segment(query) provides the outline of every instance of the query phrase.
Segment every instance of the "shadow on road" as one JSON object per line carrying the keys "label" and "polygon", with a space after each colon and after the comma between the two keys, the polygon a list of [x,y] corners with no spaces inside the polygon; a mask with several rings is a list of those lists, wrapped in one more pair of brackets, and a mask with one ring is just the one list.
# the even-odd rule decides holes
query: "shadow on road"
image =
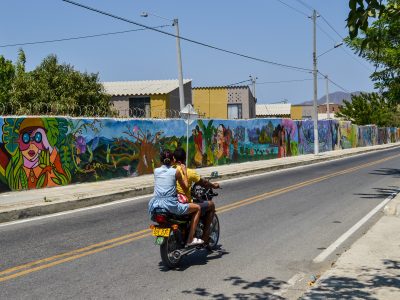
{"label": "shadow on road", "polygon": [[358,195],[365,199],[384,199],[388,197],[394,193],[398,193],[400,189],[400,187],[396,186],[390,186],[386,188],[373,188],[373,190],[377,193],[356,193],[353,195]]}
{"label": "shadow on road", "polygon": [[[206,265],[209,261],[221,258],[223,256],[229,254],[229,252],[222,248],[221,245],[218,245],[216,250],[212,251],[207,251],[209,250],[204,249],[194,252],[194,253],[184,257],[182,259],[179,267],[173,270],[174,271],[184,271],[192,266],[199,265]],[[159,263],[160,271],[164,272],[171,271],[170,269],[166,267],[161,262]]]}
{"label": "shadow on road", "polygon": [[227,295],[223,293],[213,293],[209,291],[205,288],[196,288],[192,290],[186,290],[181,293],[188,295],[197,296],[197,298],[203,297],[207,299],[225,300],[232,299],[238,299],[242,300],[253,299],[271,299],[276,300],[285,298],[275,294],[284,287],[287,283],[284,281],[279,280],[273,277],[266,277],[258,281],[252,282],[246,280],[240,277],[236,276],[232,276],[224,279],[225,282],[230,282],[232,286],[239,287],[242,292],[233,293],[232,295]]}
{"label": "shadow on road", "polygon": [[369,174],[378,175],[387,175],[392,176],[396,178],[400,178],[400,169],[388,168],[383,168],[375,170],[374,171],[369,173]]}
{"label": "shadow on road", "polygon": [[382,260],[382,269],[370,268],[362,268],[356,278],[341,276],[332,276],[321,280],[315,288],[305,294],[301,299],[307,300],[338,299],[358,299],[373,300],[378,299],[375,291],[383,289],[387,291],[394,290],[399,291],[400,287],[400,279],[398,276],[398,271],[394,272],[393,269],[400,270],[400,262],[391,260]]}

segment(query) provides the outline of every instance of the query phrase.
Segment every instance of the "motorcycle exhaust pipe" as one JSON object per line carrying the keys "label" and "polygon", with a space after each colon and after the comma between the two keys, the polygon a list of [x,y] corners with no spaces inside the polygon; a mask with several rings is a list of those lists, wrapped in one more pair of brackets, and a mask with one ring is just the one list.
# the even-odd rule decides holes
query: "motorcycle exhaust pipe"
{"label": "motorcycle exhaust pipe", "polygon": [[177,260],[181,258],[182,256],[187,255],[195,251],[196,251],[199,246],[197,245],[183,249],[179,250],[175,250],[172,254],[174,258],[175,259]]}

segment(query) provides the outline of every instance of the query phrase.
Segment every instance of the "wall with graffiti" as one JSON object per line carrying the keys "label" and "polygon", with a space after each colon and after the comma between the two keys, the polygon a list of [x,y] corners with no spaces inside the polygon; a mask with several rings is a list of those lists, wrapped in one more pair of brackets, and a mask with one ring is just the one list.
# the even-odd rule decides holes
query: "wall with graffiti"
{"label": "wall with graffiti", "polygon": [[[27,117],[10,118],[0,118],[1,133],[0,156],[0,191],[30,189],[59,186],[77,182],[86,182],[116,178],[137,176],[152,173],[154,167],[159,166],[159,151],[163,148],[174,149],[179,146],[189,149],[189,164],[193,167],[201,167],[268,159],[313,153],[314,145],[314,126],[312,120],[295,121],[288,119],[214,120],[198,120],[188,126],[180,119],[161,120],[125,119],[87,119],[48,117],[39,118]],[[348,122],[339,122],[335,120],[327,120],[318,122],[319,148],[321,152],[349,148],[396,142],[400,140],[400,128],[379,128],[375,126],[357,126]],[[189,135],[187,144],[187,129]]]}

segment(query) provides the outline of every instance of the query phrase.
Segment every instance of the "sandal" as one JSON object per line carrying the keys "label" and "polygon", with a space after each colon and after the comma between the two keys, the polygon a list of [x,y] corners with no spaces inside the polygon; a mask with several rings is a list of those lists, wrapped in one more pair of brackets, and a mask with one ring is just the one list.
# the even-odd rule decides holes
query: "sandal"
{"label": "sandal", "polygon": [[205,242],[201,239],[193,238],[192,242],[191,243],[187,243],[187,246],[191,246],[200,245],[204,243]]}

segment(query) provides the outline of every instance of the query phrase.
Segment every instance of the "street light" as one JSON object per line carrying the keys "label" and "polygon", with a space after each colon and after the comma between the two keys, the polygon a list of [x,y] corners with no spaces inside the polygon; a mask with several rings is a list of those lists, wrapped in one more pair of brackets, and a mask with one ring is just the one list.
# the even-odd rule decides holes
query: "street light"
{"label": "street light", "polygon": [[[329,92],[328,90],[329,86],[329,82],[328,75],[325,75],[326,83],[326,103],[327,115],[327,119],[330,119],[329,99]],[[326,51],[319,55],[317,56],[319,57],[343,45],[343,43],[337,43],[339,44],[335,44],[334,47]]]}
{"label": "street light", "polygon": [[172,22],[172,26],[174,26],[176,30],[176,44],[177,54],[178,70],[179,92],[180,106],[180,110],[181,110],[185,107],[184,92],[183,77],[182,64],[181,51],[180,42],[179,25],[178,18],[173,19],[173,20],[154,14],[147,12],[142,12],[140,16],[143,17],[154,16]]}
{"label": "street light", "polygon": [[328,50],[317,56],[318,57],[319,57],[335,49],[336,48],[337,48],[343,45],[343,43],[337,43],[339,44],[335,44],[334,47]]}

